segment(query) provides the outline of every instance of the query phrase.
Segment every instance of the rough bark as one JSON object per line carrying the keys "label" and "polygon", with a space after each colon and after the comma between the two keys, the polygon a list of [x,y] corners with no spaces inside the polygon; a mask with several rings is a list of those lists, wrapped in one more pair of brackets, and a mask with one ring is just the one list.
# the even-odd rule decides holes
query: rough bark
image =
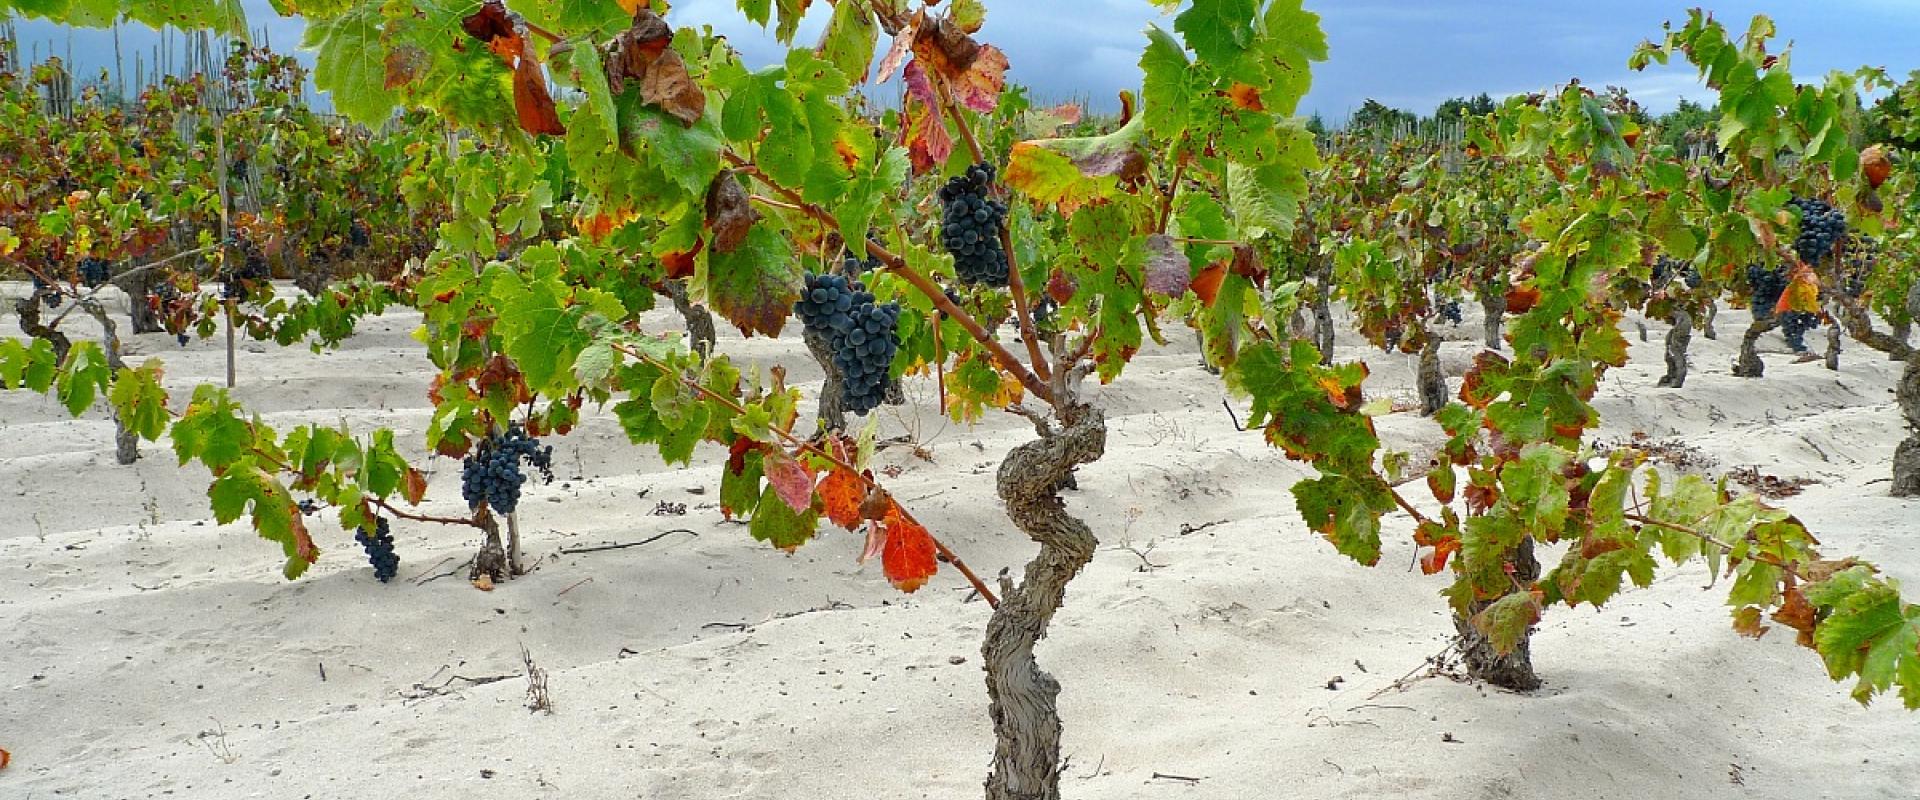
{"label": "rough bark", "polygon": [[1738,358],[1732,372],[1733,376],[1747,378],[1758,378],[1763,376],[1765,367],[1757,352],[1757,341],[1759,337],[1779,327],[1781,323],[1779,314],[1762,317],[1756,317],[1743,335]]}
{"label": "rough bark", "polygon": [[1839,358],[1841,350],[1841,330],[1836,324],[1827,328],[1827,347],[1825,355],[1825,367],[1832,371],[1839,371]]}
{"label": "rough bark", "polygon": [[53,349],[56,363],[64,363],[73,343],[63,332],[44,323],[41,318],[42,306],[39,292],[27,297],[16,301],[15,310],[19,318],[20,330],[30,337],[47,340]]}
{"label": "rough bark", "polygon": [[816,416],[822,431],[840,431],[846,429],[843,383],[844,377],[835,363],[827,336],[813,330],[804,330],[803,339],[814,359],[826,373],[820,392]]}
{"label": "rough bark", "polygon": [[1650,330],[1644,319],[1636,319],[1635,324],[1637,328],[1639,340],[1643,343],[1650,342]]}
{"label": "rough bark", "polygon": [[156,274],[151,270],[137,270],[123,277],[114,277],[113,284],[128,296],[128,312],[132,334],[160,333],[164,331],[164,327],[155,313],[149,299]]}
{"label": "rough bark", "polygon": [[[1539,688],[1541,683],[1531,664],[1530,651],[1531,628],[1523,634],[1512,651],[1503,655],[1498,652],[1491,641],[1471,624],[1470,618],[1492,604],[1494,600],[1473,602],[1466,615],[1456,615],[1454,620],[1458,637],[1458,646],[1469,675],[1475,679],[1515,691],[1529,691]],[[1510,562],[1514,579],[1521,585],[1529,585],[1540,577],[1540,564],[1535,556],[1533,540],[1529,537],[1522,539]]]}
{"label": "rough bark", "polygon": [[[89,314],[102,328],[102,339],[109,369],[116,373],[125,367],[122,351],[122,343],[117,331],[117,326],[97,299],[89,297],[80,301],[82,310]],[[131,465],[139,459],[138,435],[126,425],[116,409],[113,415],[115,426],[115,447],[116,464]]]}
{"label": "rough bark", "polygon": [[666,292],[684,321],[690,349],[704,356],[711,355],[717,336],[715,325],[711,312],[704,307],[693,304],[690,300],[684,282],[675,280],[665,282]]}
{"label": "rough bark", "polygon": [[475,516],[484,533],[481,547],[474,557],[469,575],[469,581],[478,581],[483,575],[496,584],[506,581],[512,574],[506,549],[503,545],[497,520],[484,506]]}
{"label": "rough bark", "polygon": [[1335,335],[1334,323],[1330,306],[1331,282],[1327,273],[1324,269],[1316,280],[1316,289],[1312,303],[1312,309],[1314,328],[1314,342],[1321,355],[1321,364],[1330,365],[1334,357]]}
{"label": "rough bark", "polygon": [[1920,350],[1907,354],[1906,365],[1896,391],[1897,402],[1909,430],[1909,435],[1897,448],[1894,459],[1892,495],[1899,497],[1920,497]]}
{"label": "rough bark", "polygon": [[1507,306],[1505,294],[1484,287],[1478,294],[1484,317],[1483,322],[1486,347],[1493,350],[1500,350],[1503,342],[1502,329]]}
{"label": "rough bark", "polygon": [[1717,340],[1717,330],[1715,324],[1717,317],[1718,305],[1710,305],[1707,310],[1702,326],[1703,335],[1710,340]]}
{"label": "rough bark", "polygon": [[1448,385],[1441,371],[1439,358],[1440,338],[1436,335],[1429,333],[1426,343],[1421,352],[1418,370],[1417,382],[1422,404],[1422,415],[1432,416],[1447,405]]}
{"label": "rough bark", "polygon": [[1688,353],[1692,332],[1693,319],[1690,313],[1683,309],[1675,309],[1670,318],[1672,328],[1666,338],[1665,360],[1668,371],[1658,380],[1657,386],[1671,388],[1682,388],[1686,379],[1689,365]]}
{"label": "rough bark", "polygon": [[1001,577],[1002,602],[989,621],[982,650],[996,743],[992,769],[985,785],[987,800],[1059,800],[1061,725],[1056,702],[1061,684],[1036,664],[1033,650],[1063,602],[1067,583],[1093,558],[1098,541],[1085,523],[1068,513],[1055,488],[1068,478],[1075,466],[1095,461],[1104,453],[1107,430],[1103,412],[1089,406],[1079,405],[1063,407],[1058,430],[1035,417],[1041,439],[1020,445],[1010,452],[998,471],[997,488],[1013,523],[1040,545],[1040,554],[1027,565],[1020,585]]}

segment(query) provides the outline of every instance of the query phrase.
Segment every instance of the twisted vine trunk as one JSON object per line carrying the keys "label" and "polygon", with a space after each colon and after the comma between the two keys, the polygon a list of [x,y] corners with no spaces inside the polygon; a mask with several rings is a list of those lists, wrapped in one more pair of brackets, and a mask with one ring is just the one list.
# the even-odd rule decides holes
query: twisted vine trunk
{"label": "twisted vine trunk", "polygon": [[19,318],[19,326],[23,333],[33,338],[47,340],[53,349],[56,363],[64,363],[72,345],[71,340],[62,332],[44,323],[41,318],[42,307],[39,293],[35,293],[15,302],[15,310]]}
{"label": "twisted vine trunk", "polygon": [[[1466,615],[1456,614],[1454,621],[1458,635],[1458,646],[1469,675],[1475,679],[1515,691],[1530,691],[1539,687],[1541,683],[1531,664],[1530,651],[1531,628],[1524,632],[1511,652],[1501,655],[1490,639],[1473,626],[1470,618],[1494,603],[1496,599],[1472,602]],[[1540,577],[1540,565],[1534,553],[1534,544],[1531,537],[1524,537],[1509,561],[1514,579],[1521,585],[1529,585]]]}
{"label": "twisted vine trunk", "polygon": [[1703,335],[1710,340],[1717,340],[1717,331],[1715,324],[1717,318],[1718,306],[1716,304],[1708,306],[1707,311],[1702,326]]}
{"label": "twisted vine trunk", "polygon": [[831,431],[845,430],[844,376],[836,364],[826,335],[812,330],[804,330],[803,339],[814,359],[826,373],[820,393],[816,415],[822,430]]}
{"label": "twisted vine trunk", "polygon": [[1429,333],[1426,343],[1421,352],[1417,378],[1418,388],[1421,398],[1423,415],[1432,416],[1447,405],[1447,383],[1441,371],[1439,358],[1440,338]]}
{"label": "twisted vine trunk", "polygon": [[1500,350],[1503,340],[1502,334],[1503,320],[1508,306],[1504,294],[1484,286],[1478,294],[1484,316],[1483,323],[1486,347],[1493,350]]}
{"label": "twisted vine trunk", "polygon": [[1907,354],[1905,369],[1896,388],[1896,396],[1900,410],[1909,430],[1909,435],[1896,449],[1893,466],[1893,484],[1891,492],[1896,497],[1920,497],[1920,351],[1914,351]]}
{"label": "twisted vine trunk", "polygon": [[689,348],[704,357],[711,354],[717,338],[716,328],[711,312],[703,306],[696,305],[691,302],[684,281],[680,280],[665,281],[665,292],[684,321]]}
{"label": "twisted vine trunk", "polygon": [[1824,366],[1831,371],[1838,371],[1840,367],[1839,360],[1841,349],[1841,332],[1838,324],[1828,327],[1827,338],[1827,347]]}
{"label": "twisted vine trunk", "polygon": [[1779,327],[1781,323],[1781,315],[1774,314],[1763,317],[1757,315],[1743,336],[1737,360],[1732,372],[1733,376],[1745,378],[1758,378],[1763,376],[1765,367],[1757,352],[1757,341],[1759,337]]}
{"label": "twisted vine trunk", "polygon": [[[117,327],[102,305],[94,298],[90,297],[81,301],[81,306],[102,328],[102,337],[109,369],[116,373],[125,367],[122,351],[122,342],[117,333]],[[116,409],[113,413],[115,425],[115,441],[116,463],[124,466],[134,464],[139,459],[138,434],[127,426]]]}
{"label": "twisted vine trunk", "polygon": [[982,650],[996,743],[992,770],[985,784],[987,800],[1059,800],[1061,726],[1056,703],[1061,684],[1036,664],[1033,650],[1063,602],[1067,583],[1093,558],[1098,541],[1084,522],[1068,513],[1055,488],[1070,477],[1076,466],[1094,461],[1104,453],[1107,430],[1103,412],[1084,404],[1061,409],[1062,429],[1054,430],[1041,424],[1041,439],[1015,447],[998,470],[997,489],[1014,524],[1040,545],[1040,554],[1027,565],[1020,585],[1001,578],[1002,602],[989,621]]}
{"label": "twisted vine trunk", "polygon": [[1666,337],[1665,346],[1665,361],[1668,371],[1658,380],[1657,387],[1682,388],[1686,379],[1689,365],[1688,353],[1692,332],[1693,319],[1691,314],[1683,309],[1675,309],[1670,318],[1672,328]]}
{"label": "twisted vine trunk", "polygon": [[1335,331],[1330,306],[1331,282],[1328,268],[1322,267],[1316,278],[1316,289],[1312,303],[1314,344],[1321,355],[1321,365],[1331,365],[1334,357]]}
{"label": "twisted vine trunk", "polygon": [[155,312],[149,299],[153,283],[154,272],[150,270],[138,270],[124,278],[115,278],[113,284],[128,296],[128,314],[133,334],[157,333],[163,332],[164,328]]}

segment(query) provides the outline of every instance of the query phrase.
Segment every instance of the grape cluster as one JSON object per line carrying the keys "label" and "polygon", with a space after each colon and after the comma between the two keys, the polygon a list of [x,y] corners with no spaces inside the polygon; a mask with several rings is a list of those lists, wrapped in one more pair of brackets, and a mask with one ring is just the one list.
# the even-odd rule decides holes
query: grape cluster
{"label": "grape cluster", "polygon": [[853,413],[864,414],[883,403],[892,362],[898,346],[899,305],[892,303],[877,305],[863,284],[845,275],[807,275],[802,297],[795,305],[795,312],[807,329],[825,336],[836,367],[842,375],[843,403]]}
{"label": "grape cluster", "polygon": [[370,243],[370,231],[367,225],[358,219],[354,219],[350,223],[348,233],[348,240],[351,247],[357,250],[367,248]]}
{"label": "grape cluster", "polygon": [[1749,265],[1747,269],[1747,278],[1750,289],[1752,314],[1757,319],[1765,319],[1771,317],[1787,283],[1785,270],[1781,268],[1768,269],[1758,265]]}
{"label": "grape cluster", "polygon": [[943,209],[941,237],[943,246],[954,257],[957,274],[962,282],[1002,287],[1008,284],[1008,260],[1000,239],[1007,210],[1005,204],[987,197],[995,176],[994,168],[986,164],[975,164],[943,186],[937,194]]}
{"label": "grape cluster", "polygon": [[1813,313],[1790,311],[1782,315],[1781,322],[1784,337],[1790,348],[1797,353],[1809,352],[1804,339],[1806,333],[1819,326],[1819,316]]}
{"label": "grape cluster", "polygon": [[1457,326],[1463,322],[1463,315],[1460,302],[1455,299],[1449,299],[1438,306],[1438,314],[1441,320]]}
{"label": "grape cluster", "polygon": [[364,526],[356,532],[355,539],[364,549],[374,570],[375,577],[383,583],[389,582],[397,573],[398,560],[387,519],[375,516],[376,529],[371,536]]}
{"label": "grape cluster", "polygon": [[[862,258],[860,254],[851,249],[847,249],[843,251],[843,265],[842,270],[845,275],[856,278],[867,272],[881,269],[884,265],[879,259],[870,256]],[[873,239],[870,234],[869,240]]]}
{"label": "grape cluster", "polygon": [[1802,214],[1799,233],[1793,246],[1801,259],[1811,264],[1816,263],[1833,251],[1834,245],[1846,236],[1847,222],[1843,212],[1824,201],[1807,198],[1795,198],[1787,204],[1800,210]]}
{"label": "grape cluster", "polygon": [[1692,262],[1669,258],[1663,256],[1656,261],[1652,273],[1652,284],[1656,289],[1665,288],[1673,281],[1678,280],[1685,283],[1688,288],[1698,288],[1703,280]]}
{"label": "grape cluster", "polygon": [[488,437],[463,461],[462,480],[463,497],[471,509],[477,510],[483,502],[500,514],[512,514],[517,506],[526,477],[521,469],[523,463],[539,470],[545,482],[552,482],[552,446],[541,447],[537,439],[528,435],[520,425],[514,423],[506,432]]}
{"label": "grape cluster", "polygon": [[249,282],[268,280],[271,276],[270,269],[263,255],[249,242],[230,240],[229,244],[241,250],[243,254],[242,264],[239,268],[226,271],[222,276],[223,286],[223,297],[229,299],[243,299],[247,297]]}
{"label": "grape cluster", "polygon": [[1843,244],[1843,254],[1845,258],[1845,283],[1844,288],[1848,295],[1857,298],[1864,294],[1867,282],[1877,268],[1877,245],[1872,236],[1850,236]]}
{"label": "grape cluster", "polygon": [[38,274],[32,275],[33,297],[38,298],[46,307],[51,308],[57,307],[60,302],[59,294],[55,287],[44,280]]}
{"label": "grape cluster", "polygon": [[110,276],[110,267],[108,262],[103,259],[89,257],[82,259],[80,266],[81,277],[88,288],[95,288],[107,282]]}

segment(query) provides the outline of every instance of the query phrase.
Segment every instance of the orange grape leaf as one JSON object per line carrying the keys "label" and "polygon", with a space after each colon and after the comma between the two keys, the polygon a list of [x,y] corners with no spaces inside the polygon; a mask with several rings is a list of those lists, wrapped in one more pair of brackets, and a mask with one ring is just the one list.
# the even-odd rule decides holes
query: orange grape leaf
{"label": "orange grape leaf", "polygon": [[623,11],[629,15],[637,14],[640,9],[650,7],[650,0],[617,0],[619,6]]}
{"label": "orange grape leaf", "polygon": [[803,513],[811,507],[813,488],[813,476],[802,463],[784,451],[775,449],[769,452],[763,460],[763,467],[770,484],[782,501],[796,512]]}
{"label": "orange grape leaf", "polygon": [[883,524],[886,530],[881,554],[883,569],[888,579],[897,590],[910,593],[924,585],[938,570],[937,549],[930,534],[922,527],[910,519],[895,503],[889,510]]}
{"label": "orange grape leaf", "polygon": [[1776,304],[1775,312],[1790,312],[1819,313],[1819,284],[1811,269],[1803,264],[1795,267],[1790,274],[1787,285]]}
{"label": "orange grape leaf", "polygon": [[696,272],[696,257],[704,247],[705,243],[704,239],[696,239],[694,248],[690,251],[678,252],[671,252],[661,256],[661,262],[665,270],[665,277],[670,280],[675,280],[690,277]]}
{"label": "orange grape leaf", "polygon": [[411,504],[417,504],[421,502],[427,487],[427,479],[420,470],[409,467],[403,476],[401,490],[402,496]]}
{"label": "orange grape leaf", "polygon": [[1429,521],[1418,525],[1413,538],[1417,545],[1431,549],[1420,556],[1420,563],[1423,574],[1432,575],[1444,569],[1451,555],[1461,550],[1462,542],[1451,530],[1437,523]]}
{"label": "orange grape leaf", "polygon": [[1757,639],[1763,636],[1769,629],[1762,621],[1762,613],[1760,608],[1749,605],[1738,609],[1734,614],[1733,629],[1741,635]]}
{"label": "orange grape leaf", "polygon": [[1772,614],[1772,619],[1797,631],[1797,641],[1800,645],[1810,648],[1815,648],[1814,631],[1816,626],[1816,610],[1797,586],[1789,586],[1784,592],[1784,601],[1779,609]]}
{"label": "orange grape leaf", "polygon": [[1202,269],[1192,281],[1190,287],[1206,307],[1211,307],[1227,271],[1226,264],[1215,262]]}
{"label": "orange grape leaf", "polygon": [[862,521],[861,504],[866,495],[866,486],[859,476],[847,469],[835,467],[819,484],[817,489],[823,501],[828,520],[850,531],[855,530]]}

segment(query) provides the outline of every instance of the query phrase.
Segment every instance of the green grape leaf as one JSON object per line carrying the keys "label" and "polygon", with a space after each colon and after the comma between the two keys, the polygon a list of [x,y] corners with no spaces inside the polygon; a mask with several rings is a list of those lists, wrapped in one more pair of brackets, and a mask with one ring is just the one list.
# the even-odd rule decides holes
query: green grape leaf
{"label": "green grape leaf", "polygon": [[1475,628],[1488,638],[1498,653],[1505,654],[1512,652],[1526,633],[1540,618],[1540,607],[1538,599],[1526,592],[1515,592],[1500,598],[1473,616],[1470,621]]}
{"label": "green grape leaf", "polygon": [[168,393],[160,385],[161,363],[155,358],[136,368],[122,368],[108,395],[117,417],[128,429],[144,439],[154,441],[164,434],[170,421],[167,407]]}
{"label": "green grape leaf", "polygon": [[728,253],[712,253],[706,265],[705,297],[711,307],[732,323],[745,335],[777,336],[784,326],[799,295],[802,278],[801,266],[793,256],[789,243],[769,223],[753,226],[739,247]]}

